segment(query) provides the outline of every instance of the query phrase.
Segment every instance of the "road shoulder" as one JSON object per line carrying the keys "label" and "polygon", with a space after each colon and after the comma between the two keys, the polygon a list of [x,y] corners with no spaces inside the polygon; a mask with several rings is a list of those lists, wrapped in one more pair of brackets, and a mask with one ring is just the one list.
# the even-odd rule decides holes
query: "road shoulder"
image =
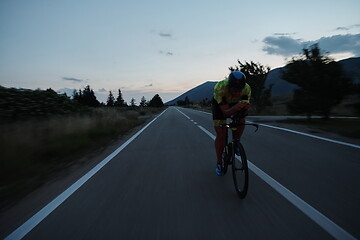
{"label": "road shoulder", "polygon": [[109,155],[114,152],[117,148],[123,144],[137,132],[141,129],[157,116],[157,114],[148,119],[147,121],[131,130],[125,135],[119,136],[119,138],[114,140],[108,145],[88,153],[76,161],[69,167],[64,170],[59,172],[41,186],[17,201],[11,206],[5,209],[0,212],[0,238],[4,238],[45,206],[63,192],[75,182],[83,176]]}

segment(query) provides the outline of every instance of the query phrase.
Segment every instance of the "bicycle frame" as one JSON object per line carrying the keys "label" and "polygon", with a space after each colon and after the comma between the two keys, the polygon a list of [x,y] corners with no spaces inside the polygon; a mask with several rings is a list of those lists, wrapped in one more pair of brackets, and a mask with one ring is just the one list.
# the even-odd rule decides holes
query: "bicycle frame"
{"label": "bicycle frame", "polygon": [[[223,171],[226,174],[228,165],[232,165],[232,170],[235,189],[238,194],[240,198],[244,198],[246,196],[248,187],[248,170],[246,154],[244,149],[241,143],[239,143],[240,151],[239,161],[238,163],[235,154],[235,150],[234,146],[235,142],[234,136],[231,142],[228,141],[229,135],[229,128],[232,132],[237,130],[239,126],[250,125],[256,127],[255,133],[258,129],[258,124],[240,123],[238,119],[231,118],[231,122],[220,126],[226,128],[226,132],[224,142],[225,140],[225,146],[223,152],[223,159],[222,163]],[[244,178],[243,181],[238,182],[238,180]],[[235,166],[240,163],[240,167]],[[242,177],[241,176],[242,174],[246,174]]]}

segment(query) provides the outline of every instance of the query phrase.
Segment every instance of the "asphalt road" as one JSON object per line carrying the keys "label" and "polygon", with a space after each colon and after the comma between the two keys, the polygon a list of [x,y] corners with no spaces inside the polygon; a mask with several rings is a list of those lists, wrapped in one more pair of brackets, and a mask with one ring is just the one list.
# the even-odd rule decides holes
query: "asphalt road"
{"label": "asphalt road", "polygon": [[[233,187],[231,172],[222,178],[215,175],[215,156],[211,115],[188,109],[169,108],[127,145],[104,166],[72,193],[47,215],[39,220],[35,227],[25,235],[24,239],[335,239],[351,239],[360,238],[360,149],[317,139],[297,134],[265,127],[261,127],[256,134],[250,126],[245,131],[242,140],[253,169],[258,168],[315,210],[315,216],[310,217],[305,208],[297,207],[291,199],[275,189],[260,177],[258,172],[250,171],[250,183],[248,195],[243,201],[238,198]],[[334,225],[324,223],[324,217]]]}

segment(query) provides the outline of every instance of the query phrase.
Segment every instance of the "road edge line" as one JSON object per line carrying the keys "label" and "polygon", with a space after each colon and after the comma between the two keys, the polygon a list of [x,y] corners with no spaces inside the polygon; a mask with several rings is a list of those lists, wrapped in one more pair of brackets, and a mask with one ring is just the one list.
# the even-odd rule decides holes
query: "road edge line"
{"label": "road edge line", "polygon": [[79,179],[63,192],[30,218],[26,221],[19,227],[6,237],[5,236],[4,240],[19,240],[24,237],[42,221],[58,207],[84,184],[100,170],[109,162],[128,145],[137,137],[148,127],[162,115],[167,109],[166,109],[158,115],[151,121],[113,152],[105,158],[98,164],[82,177]]}
{"label": "road edge line", "polygon": [[[280,127],[278,127],[270,125],[265,124],[257,123],[258,124],[261,126],[262,126],[275,129],[284,131],[301,135],[314,138],[321,140],[330,142],[335,143],[341,145],[343,145],[355,148],[360,149],[360,146],[358,145],[344,142],[331,139],[317,136],[315,135],[305,133],[293,130]],[[250,123],[256,123],[251,121],[250,121],[246,121]]]}
{"label": "road edge line", "polygon": [[[285,128],[279,127],[274,126],[265,124],[258,123],[251,121],[246,121],[249,123],[255,123],[261,126],[262,126],[275,129],[284,131],[301,135],[314,138],[321,140],[330,142],[335,143],[341,145],[347,146],[355,148],[360,149],[360,145],[353,144],[341,141],[339,141],[327,138],[321,137],[314,135],[301,132]],[[193,110],[201,113],[210,114],[211,116],[211,113],[206,112],[197,110],[195,109],[191,109]]]}
{"label": "road edge line", "polygon": [[[294,206],[307,216],[318,225],[325,230],[325,231],[336,239],[352,240],[356,240],[356,238],[323,214],[288,189],[266,173],[254,164],[248,160],[250,170],[287,200]],[[197,125],[201,130],[214,140],[215,136],[201,125]],[[177,108],[177,110],[190,120],[191,118]],[[240,158],[236,156],[238,159]]]}

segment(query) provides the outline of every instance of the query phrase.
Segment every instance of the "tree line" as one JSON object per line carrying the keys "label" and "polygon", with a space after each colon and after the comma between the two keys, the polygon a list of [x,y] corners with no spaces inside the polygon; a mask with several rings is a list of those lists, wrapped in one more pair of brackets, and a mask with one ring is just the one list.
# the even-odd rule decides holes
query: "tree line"
{"label": "tree line", "polygon": [[[351,78],[345,74],[341,64],[328,56],[326,52],[323,54],[318,44],[314,44],[307,48],[303,48],[301,54],[292,58],[286,65],[281,73],[281,78],[290,83],[297,85],[297,89],[294,90],[292,99],[287,105],[288,111],[293,114],[306,114],[309,118],[315,114],[320,115],[327,119],[329,118],[332,109],[343,100],[346,95],[355,93],[359,94],[359,88],[353,85]],[[238,70],[243,71],[252,89],[252,101],[257,113],[261,112],[266,107],[271,105],[271,92],[273,85],[265,88],[265,80],[271,68],[258,64],[245,62],[244,64],[238,61],[239,67],[230,67],[230,71]]]}
{"label": "tree line", "polygon": [[[124,101],[121,90],[119,88],[118,91],[118,96],[115,98],[112,92],[113,91],[109,91],[109,96],[108,94],[106,105],[105,103],[101,103],[97,100],[94,92],[90,87],[89,85],[82,90],[78,90],[80,91],[74,90],[73,95],[73,99],[83,105],[93,107],[103,106],[110,107],[136,107],[136,103],[134,98],[132,98],[129,105]],[[144,96],[142,98],[139,104],[139,107],[164,107],[164,103],[158,93],[149,101],[147,101]]]}
{"label": "tree line", "polygon": [[[317,43],[307,48],[302,49],[302,53],[292,58],[286,65],[281,73],[281,78],[289,83],[296,84],[297,88],[294,91],[292,100],[287,105],[288,111],[293,114],[304,114],[310,117],[315,114],[323,116],[325,119],[329,118],[332,109],[343,100],[346,95],[351,94],[360,94],[359,85],[354,85],[350,77],[345,74],[341,64],[328,56],[327,53],[323,54]],[[270,67],[252,61],[248,62],[242,62],[238,60],[238,65],[229,67],[230,72],[235,71],[242,71],[246,76],[246,80],[252,89],[251,98],[252,110],[259,115],[265,108],[272,106],[271,95],[273,84],[265,87],[267,76],[270,71]],[[177,105],[188,105],[192,103],[187,96],[184,100],[177,101]],[[198,104],[206,106],[210,106],[211,102],[209,99],[204,99]],[[353,106],[359,108],[359,104]],[[356,110],[360,113],[360,108]]]}
{"label": "tree line", "polygon": [[[71,98],[65,94],[59,94],[50,88],[45,90],[38,89],[34,90],[28,89],[7,88],[0,85],[0,123],[5,122],[10,122],[18,120],[29,119],[39,117],[49,117],[55,115],[62,115],[87,112],[89,107],[128,107],[129,105],[124,101],[120,90],[117,98],[115,99],[110,93],[106,104],[101,103],[97,100],[93,90],[88,86],[78,91],[74,90],[73,94],[73,98]],[[164,105],[160,96],[157,93],[150,101],[146,101],[145,97],[143,97],[140,103],[140,107],[162,107]],[[130,106],[135,106],[135,101],[134,98],[131,102]]]}

